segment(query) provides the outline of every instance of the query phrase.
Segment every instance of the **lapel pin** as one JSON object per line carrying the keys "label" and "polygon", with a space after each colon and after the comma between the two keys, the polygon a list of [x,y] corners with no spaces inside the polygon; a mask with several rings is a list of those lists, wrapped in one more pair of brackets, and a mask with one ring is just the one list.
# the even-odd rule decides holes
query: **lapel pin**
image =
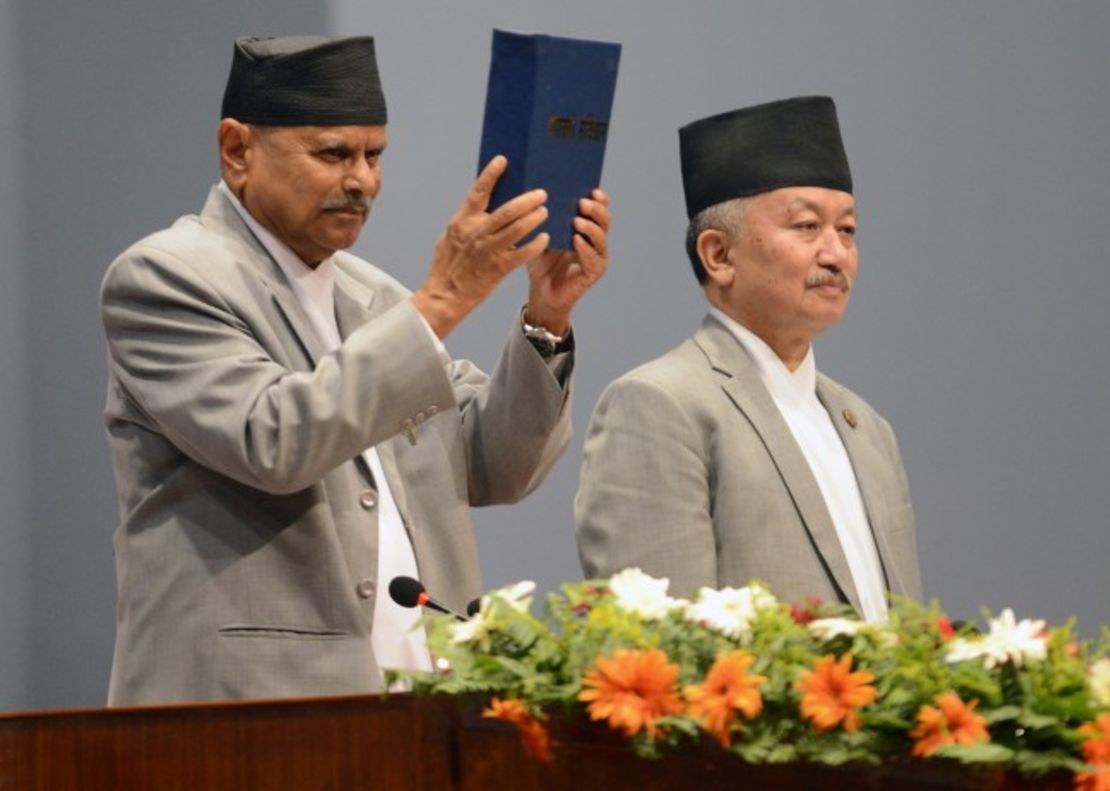
{"label": "lapel pin", "polygon": [[855,413],[850,409],[844,409],[842,415],[848,425],[854,429],[857,427],[859,421]]}

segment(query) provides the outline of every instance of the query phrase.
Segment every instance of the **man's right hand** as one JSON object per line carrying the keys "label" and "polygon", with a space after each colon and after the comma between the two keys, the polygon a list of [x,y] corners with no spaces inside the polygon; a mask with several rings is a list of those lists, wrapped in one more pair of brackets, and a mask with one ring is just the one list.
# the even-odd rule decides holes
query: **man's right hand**
{"label": "man's right hand", "polygon": [[497,155],[481,172],[463,203],[450,221],[437,243],[428,275],[411,300],[437,335],[442,340],[475,308],[490,295],[497,285],[513,270],[542,253],[549,244],[549,235],[543,232],[523,246],[516,247],[518,242],[538,227],[547,217],[546,192],[539,189],[526,192],[507,202],[491,213],[487,211],[492,190],[507,167],[507,159]]}

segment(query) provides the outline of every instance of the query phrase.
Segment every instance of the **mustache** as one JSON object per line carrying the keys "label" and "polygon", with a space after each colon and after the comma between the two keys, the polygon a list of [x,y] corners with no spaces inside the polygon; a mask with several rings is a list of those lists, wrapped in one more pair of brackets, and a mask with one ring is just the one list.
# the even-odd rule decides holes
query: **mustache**
{"label": "mustache", "polygon": [[808,278],[806,282],[807,288],[811,288],[820,287],[826,285],[835,284],[839,286],[842,292],[847,293],[852,289],[852,282],[843,271],[821,270]]}
{"label": "mustache", "polygon": [[353,196],[344,194],[330,197],[326,199],[320,206],[321,210],[328,211],[332,210],[341,211],[356,211],[367,215],[371,209],[372,199],[368,197]]}

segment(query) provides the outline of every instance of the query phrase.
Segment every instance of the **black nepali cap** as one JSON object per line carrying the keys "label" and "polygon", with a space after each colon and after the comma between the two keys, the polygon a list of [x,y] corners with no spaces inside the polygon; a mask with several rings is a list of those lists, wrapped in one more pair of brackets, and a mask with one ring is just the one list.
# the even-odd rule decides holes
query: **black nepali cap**
{"label": "black nepali cap", "polygon": [[328,126],[347,125],[384,125],[388,120],[376,62],[374,40],[368,36],[333,38],[317,36],[294,36],[271,38],[246,37],[235,40],[233,60],[222,104],[221,118],[233,118],[246,123],[285,126],[310,125]]}
{"label": "black nepali cap", "polygon": [[816,186],[852,193],[852,179],[842,141],[834,102],[830,97],[811,96],[793,98],[740,109],[704,118],[679,129],[681,164],[688,218],[692,218],[704,209],[725,201],[791,186]]}

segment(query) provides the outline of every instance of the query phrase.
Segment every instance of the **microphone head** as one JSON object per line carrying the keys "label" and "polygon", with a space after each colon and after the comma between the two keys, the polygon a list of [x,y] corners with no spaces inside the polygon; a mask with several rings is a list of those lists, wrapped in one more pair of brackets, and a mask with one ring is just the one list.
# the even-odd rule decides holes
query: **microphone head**
{"label": "microphone head", "polygon": [[468,617],[472,617],[480,612],[481,606],[481,598],[475,598],[468,603],[466,611]]}
{"label": "microphone head", "polygon": [[391,581],[389,587],[389,593],[394,602],[401,606],[408,608],[416,607],[419,602],[419,597],[426,591],[423,585],[419,580],[405,576],[397,576]]}

